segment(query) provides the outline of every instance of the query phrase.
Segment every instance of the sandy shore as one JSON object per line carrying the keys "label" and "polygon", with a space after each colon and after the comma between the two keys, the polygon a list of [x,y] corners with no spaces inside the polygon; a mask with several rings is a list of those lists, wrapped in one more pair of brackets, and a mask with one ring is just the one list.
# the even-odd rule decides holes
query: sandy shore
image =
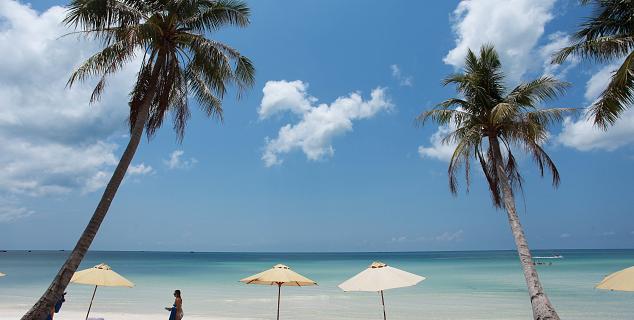
{"label": "sandy shore", "polygon": [[[168,319],[168,313],[146,314],[123,313],[119,312],[96,312],[95,314],[91,314],[89,319],[120,320],[151,320]],[[235,317],[230,318],[217,316],[211,316],[188,315],[186,313],[185,319],[192,320],[258,320],[269,319],[272,317],[234,318]],[[73,311],[63,311],[55,316],[54,320],[73,320],[84,319],[86,314],[85,312]],[[10,309],[8,310],[0,310],[0,320],[13,320],[20,319],[24,312],[22,309]]]}

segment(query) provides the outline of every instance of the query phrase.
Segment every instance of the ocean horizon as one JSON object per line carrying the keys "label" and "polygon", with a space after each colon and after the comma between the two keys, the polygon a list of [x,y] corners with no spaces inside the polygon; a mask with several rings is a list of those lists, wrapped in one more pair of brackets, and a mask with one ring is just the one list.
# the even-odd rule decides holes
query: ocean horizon
{"label": "ocean horizon", "polygon": [[[374,252],[327,252],[315,253],[293,252],[194,252],[124,251],[90,251],[82,263],[80,270],[104,262],[136,284],[134,288],[98,288],[90,316],[108,319],[167,319],[168,313],[162,309],[171,305],[173,289],[180,289],[183,293],[185,319],[273,319],[275,315],[277,289],[269,286],[246,285],[237,281],[281,262],[319,283],[316,287],[282,287],[281,319],[382,319],[378,296],[374,293],[341,292],[337,285],[361,271],[375,260],[428,278],[416,286],[385,291],[388,318],[394,319],[531,319],[531,307],[516,252],[512,250],[489,250],[484,251]],[[562,259],[553,260],[551,265],[539,265],[538,269],[546,291],[563,319],[630,319],[632,293],[595,290],[594,286],[606,275],[634,264],[634,249],[550,249],[533,251],[534,256],[563,255]],[[0,253],[0,270],[8,275],[0,279],[0,319],[15,319],[20,317],[44,291],[70,251],[50,250],[7,250]],[[71,283],[67,289],[67,301],[55,320],[84,318],[93,287]]]}

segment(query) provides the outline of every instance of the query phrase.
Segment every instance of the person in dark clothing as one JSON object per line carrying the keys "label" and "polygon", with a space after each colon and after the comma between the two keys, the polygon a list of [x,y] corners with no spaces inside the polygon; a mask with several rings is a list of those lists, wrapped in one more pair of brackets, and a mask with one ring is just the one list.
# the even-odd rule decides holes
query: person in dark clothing
{"label": "person in dark clothing", "polygon": [[59,313],[63,303],[65,302],[65,298],[66,292],[64,292],[62,296],[55,304],[51,309],[51,311],[47,318],[47,320],[53,320],[54,316],[55,313]]}
{"label": "person in dark clothing", "polygon": [[175,290],[174,293],[175,300],[173,305],[170,309],[170,307],[166,307],[165,309],[170,312],[169,320],[181,320],[183,317],[182,301],[181,294],[180,290]]}

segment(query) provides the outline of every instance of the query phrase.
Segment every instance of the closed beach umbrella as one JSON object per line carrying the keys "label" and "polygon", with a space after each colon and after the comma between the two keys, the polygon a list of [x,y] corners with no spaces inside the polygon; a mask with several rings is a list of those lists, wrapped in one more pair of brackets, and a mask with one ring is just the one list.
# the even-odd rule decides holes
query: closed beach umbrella
{"label": "closed beach umbrella", "polygon": [[295,272],[285,265],[277,264],[273,268],[243,279],[239,281],[248,284],[271,285],[278,285],[278,291],[277,318],[279,320],[280,299],[281,293],[281,286],[310,286],[317,285],[316,282],[301,275]]}
{"label": "closed beach umbrella", "polygon": [[86,317],[87,320],[90,312],[90,311],[96,292],[98,286],[119,287],[134,287],[134,284],[114,271],[106,264],[102,263],[91,268],[76,272],[71,279],[72,283],[91,285],[95,286],[88,310]]}
{"label": "closed beach umbrella", "polygon": [[386,319],[385,305],[383,291],[390,289],[413,286],[424,280],[424,277],[391,267],[381,262],[373,262],[370,267],[344,282],[338,286],[344,291],[380,292],[384,318]]}
{"label": "closed beach umbrella", "polygon": [[612,290],[619,291],[634,291],[634,266],[627,268],[609,275],[602,280],[596,287],[598,289]]}

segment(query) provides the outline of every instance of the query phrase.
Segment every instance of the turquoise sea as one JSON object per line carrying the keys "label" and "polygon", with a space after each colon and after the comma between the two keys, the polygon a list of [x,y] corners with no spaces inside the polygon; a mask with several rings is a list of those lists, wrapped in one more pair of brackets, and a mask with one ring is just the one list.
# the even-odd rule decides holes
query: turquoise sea
{"label": "turquoise sea", "polygon": [[[168,313],[162,308],[171,305],[173,289],[180,289],[183,293],[185,319],[275,319],[277,288],[266,286],[246,285],[237,281],[281,262],[319,283],[317,287],[282,287],[281,319],[382,319],[378,295],[374,293],[343,293],[337,285],[365,268],[376,259],[398,268],[425,276],[427,280],[414,287],[385,291],[388,319],[531,319],[530,306],[520,266],[515,251],[479,251],[474,252],[367,253],[195,253],[173,252],[90,252],[80,269],[104,262],[136,284],[134,288],[98,288],[91,316],[108,319],[168,319]],[[634,265],[634,250],[549,250],[533,252],[535,256],[563,255],[563,259],[553,260],[553,264],[538,266],[544,286],[562,319],[634,319],[634,293],[595,290],[593,286],[609,273]],[[0,319],[18,319],[43,292],[69,252],[60,251],[0,251],[0,270],[8,275],[0,279]],[[67,300],[56,320],[83,319],[93,287],[71,284],[68,288]]]}

